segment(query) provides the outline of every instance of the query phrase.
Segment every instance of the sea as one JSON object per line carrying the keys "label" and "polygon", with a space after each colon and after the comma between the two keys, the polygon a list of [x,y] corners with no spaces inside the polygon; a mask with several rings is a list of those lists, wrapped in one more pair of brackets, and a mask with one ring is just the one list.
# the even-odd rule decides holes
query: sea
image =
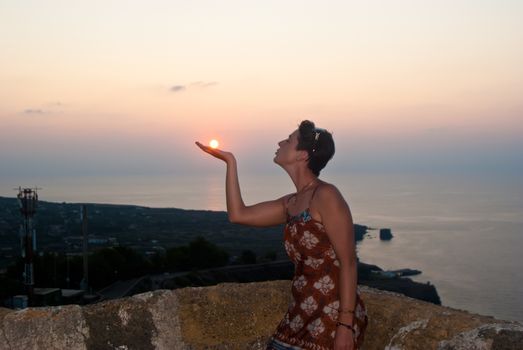
{"label": "sea", "polygon": [[[437,290],[443,305],[506,320],[523,321],[523,191],[522,174],[476,173],[371,173],[344,171],[325,172],[320,178],[336,185],[344,196],[351,210],[354,222],[372,228],[356,248],[362,262],[378,265],[385,270],[408,268],[422,270],[421,274],[409,277],[416,281],[433,284]],[[188,175],[173,174],[167,175],[58,177],[34,179],[0,179],[0,196],[14,197],[18,186],[39,187],[40,200],[60,202],[131,204],[153,207],[170,207],[187,209],[226,210],[224,173],[202,172]],[[263,174],[240,171],[240,184],[244,201],[247,205],[276,198],[296,190],[286,173]],[[379,240],[379,228],[390,228],[394,237],[389,241]]]}

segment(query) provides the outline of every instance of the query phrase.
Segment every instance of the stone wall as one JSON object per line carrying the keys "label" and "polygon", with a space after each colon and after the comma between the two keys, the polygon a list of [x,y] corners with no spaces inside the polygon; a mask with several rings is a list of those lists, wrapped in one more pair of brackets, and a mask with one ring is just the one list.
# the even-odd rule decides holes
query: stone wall
{"label": "stone wall", "polygon": [[[0,349],[18,350],[27,349],[237,349],[264,349],[264,345],[283,315],[288,305],[290,286],[290,281],[273,281],[243,284],[226,283],[210,287],[189,288],[148,292],[131,297],[82,307],[75,305],[56,307],[33,308],[17,311],[0,308]],[[364,350],[385,349],[392,350],[413,349],[523,349],[523,325],[440,306],[392,293],[361,286],[362,297],[368,308],[369,324],[365,337]]]}

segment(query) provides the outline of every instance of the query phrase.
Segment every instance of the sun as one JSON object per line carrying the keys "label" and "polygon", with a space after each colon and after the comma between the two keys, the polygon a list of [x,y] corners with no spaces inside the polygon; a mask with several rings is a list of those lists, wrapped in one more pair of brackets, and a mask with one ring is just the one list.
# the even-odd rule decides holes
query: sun
{"label": "sun", "polygon": [[216,140],[214,139],[209,142],[210,147],[215,149],[219,146],[219,142]]}

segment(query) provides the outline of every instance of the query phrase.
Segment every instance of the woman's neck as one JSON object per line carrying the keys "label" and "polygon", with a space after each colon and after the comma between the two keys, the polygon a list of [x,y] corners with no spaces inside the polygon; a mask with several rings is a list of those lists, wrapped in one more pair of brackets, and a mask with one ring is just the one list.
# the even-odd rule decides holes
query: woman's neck
{"label": "woman's neck", "polygon": [[289,176],[290,176],[296,188],[296,193],[299,193],[304,191],[312,187],[314,183],[318,180],[318,177],[313,174],[309,169],[304,170],[300,171],[299,170],[294,173],[289,172]]}

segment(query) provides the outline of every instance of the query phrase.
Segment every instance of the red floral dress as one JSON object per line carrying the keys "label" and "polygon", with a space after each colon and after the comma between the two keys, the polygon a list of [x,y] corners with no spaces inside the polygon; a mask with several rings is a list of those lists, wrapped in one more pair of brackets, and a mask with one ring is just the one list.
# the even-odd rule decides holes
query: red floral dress
{"label": "red floral dress", "polygon": [[[276,330],[271,340],[276,346],[267,348],[328,350],[333,349],[339,305],[339,282],[340,264],[322,223],[312,218],[308,209],[296,216],[288,215],[287,223],[284,232],[284,243],[286,251],[295,266],[295,271],[291,289],[292,298],[288,310]],[[368,321],[367,312],[357,287],[356,298],[356,305],[353,325],[355,332],[355,349],[360,348],[363,343],[364,334]]]}

